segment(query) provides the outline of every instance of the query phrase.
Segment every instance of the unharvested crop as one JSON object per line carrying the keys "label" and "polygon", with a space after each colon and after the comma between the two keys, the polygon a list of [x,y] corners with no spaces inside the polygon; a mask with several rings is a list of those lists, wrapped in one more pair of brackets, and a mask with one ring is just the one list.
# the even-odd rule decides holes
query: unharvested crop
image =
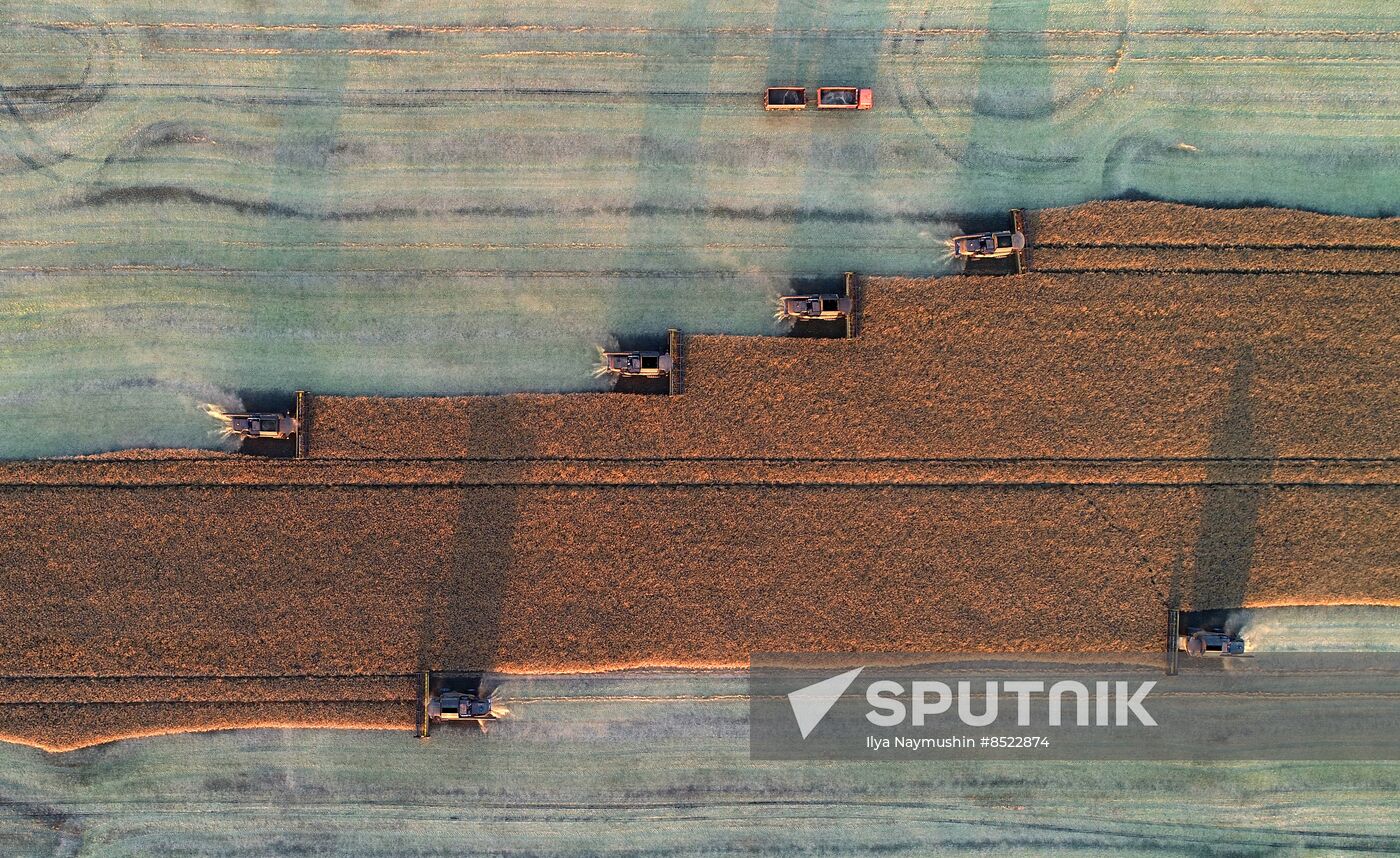
{"label": "unharvested crop", "polygon": [[[25,520],[24,532],[0,540],[5,578],[0,669],[4,675],[205,676],[399,675],[426,667],[507,667],[520,670],[586,669],[637,663],[736,664],[754,650],[849,648],[916,651],[973,648],[1038,650],[1155,649],[1168,599],[1205,607],[1251,602],[1366,601],[1394,597],[1394,488],[1024,487],[646,487],[295,488],[33,489],[0,493],[0,513]],[[273,519],[244,515],[250,497],[283,510]]]}
{"label": "unharvested crop", "polygon": [[1029,225],[1037,245],[1085,247],[1141,247],[1162,246],[1193,249],[1206,256],[1214,248],[1315,248],[1319,249],[1400,248],[1400,218],[1357,218],[1278,208],[1219,209],[1167,203],[1104,201],[1068,207],[1043,209],[1032,214]]}
{"label": "unharvested crop", "polygon": [[1041,246],[1034,251],[1035,270],[1043,272],[1094,271],[1135,271],[1164,274],[1213,273],[1248,274],[1309,272],[1343,274],[1392,274],[1400,269],[1400,249],[1338,249],[1220,248],[1149,246]]}
{"label": "unharvested crop", "polygon": [[283,702],[176,704],[156,702],[116,706],[95,706],[82,703],[26,704],[0,707],[0,740],[34,745],[50,751],[62,751],[120,739],[176,733],[259,727],[306,727],[404,730],[414,723],[413,703],[365,703],[349,702],[338,704]]}
{"label": "unharvested crop", "polygon": [[[23,533],[0,536],[5,598],[0,603],[0,672],[12,677],[81,675],[97,679],[5,680],[0,731],[59,746],[149,730],[265,723],[411,725],[411,672],[426,668],[480,668],[515,671],[591,670],[648,664],[741,665],[754,650],[1074,650],[1150,652],[1161,646],[1165,605],[1394,601],[1395,488],[1026,487],[563,487],[553,488],[294,488],[34,489],[0,492],[0,517],[25,521]],[[245,515],[250,499],[283,509],[274,521]]]}

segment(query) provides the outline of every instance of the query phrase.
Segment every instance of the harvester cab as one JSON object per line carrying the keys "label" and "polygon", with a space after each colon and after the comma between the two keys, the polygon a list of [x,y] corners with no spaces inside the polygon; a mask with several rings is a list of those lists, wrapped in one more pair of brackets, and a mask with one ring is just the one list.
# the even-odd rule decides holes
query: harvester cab
{"label": "harvester cab", "polygon": [[482,721],[497,720],[498,716],[493,711],[493,699],[457,691],[444,691],[430,700],[430,717],[435,721]]}
{"label": "harvester cab", "polygon": [[1228,633],[1220,628],[1201,629],[1197,628],[1179,636],[1179,650],[1191,656],[1241,656],[1245,654],[1245,643],[1242,638]]}
{"label": "harvester cab", "polygon": [[806,295],[784,296],[780,299],[780,317],[802,321],[834,321],[843,319],[850,314],[852,307],[852,299],[838,294]]}
{"label": "harvester cab", "polygon": [[299,422],[291,415],[275,413],[240,413],[223,415],[229,434],[249,438],[276,439],[287,439],[297,432]]}
{"label": "harvester cab", "polygon": [[632,351],[628,352],[604,352],[606,372],[622,378],[664,378],[671,372],[673,367],[673,360],[671,354],[658,351]]}

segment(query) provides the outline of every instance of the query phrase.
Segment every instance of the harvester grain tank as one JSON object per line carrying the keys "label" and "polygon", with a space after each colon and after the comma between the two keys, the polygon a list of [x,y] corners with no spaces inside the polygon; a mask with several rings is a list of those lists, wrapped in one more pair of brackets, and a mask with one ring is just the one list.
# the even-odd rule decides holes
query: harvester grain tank
{"label": "harvester grain tank", "polygon": [[495,689],[483,689],[483,675],[479,673],[445,672],[425,672],[421,676],[418,734],[420,738],[428,738],[433,725],[448,722],[461,722],[475,724],[485,733],[490,723],[500,720],[502,712],[494,706]]}
{"label": "harvester grain tank", "polygon": [[455,721],[467,721],[481,723],[499,720],[499,716],[494,711],[492,698],[464,691],[443,690],[429,699],[429,717],[432,722]]}
{"label": "harvester grain tank", "polygon": [[952,257],[961,261],[966,272],[978,274],[1024,274],[1030,267],[1031,242],[1027,232],[1024,210],[1014,208],[1010,213],[1010,229],[962,235],[952,238],[950,242]]}
{"label": "harvester grain tank", "polygon": [[997,259],[1009,257],[1025,250],[1025,235],[1018,231],[998,231],[958,236],[952,239],[955,257],[963,259]]}

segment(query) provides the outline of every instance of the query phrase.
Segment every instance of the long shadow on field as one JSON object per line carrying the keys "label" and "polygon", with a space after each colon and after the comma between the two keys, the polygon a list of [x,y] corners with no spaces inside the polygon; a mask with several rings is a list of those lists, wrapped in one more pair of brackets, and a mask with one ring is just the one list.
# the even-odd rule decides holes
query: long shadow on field
{"label": "long shadow on field", "polygon": [[830,27],[830,5],[802,0],[779,0],[772,26],[773,35],[770,39],[767,72],[768,78],[763,85],[808,85],[825,54],[815,46],[828,47],[831,40]]}
{"label": "long shadow on field", "polygon": [[1054,109],[1045,30],[1048,22],[1049,0],[993,0],[988,19],[988,31],[983,48],[983,60],[979,67],[978,90],[972,105],[975,121],[973,139],[989,137],[975,130],[989,127],[989,123],[979,121],[988,118],[1021,121],[1035,121],[1049,118]]}
{"label": "long shadow on field", "polygon": [[[329,321],[320,314],[325,304],[309,298],[332,281],[292,272],[303,271],[328,272],[339,268],[337,245],[345,226],[327,215],[335,210],[339,179],[331,158],[342,142],[342,128],[352,56],[345,52],[348,37],[336,28],[325,28],[302,36],[314,50],[280,56],[277,67],[284,71],[279,84],[291,92],[314,86],[322,99],[315,104],[288,104],[276,97],[263,106],[276,129],[273,162],[267,174],[266,198],[252,210],[262,215],[265,247],[257,252],[270,270],[284,272],[278,277],[259,279],[260,293],[253,296],[248,307],[250,328],[258,333],[261,347],[280,349],[279,363],[294,368],[295,377],[308,379],[300,384],[316,385],[316,372],[298,338],[281,335],[285,332],[324,329]],[[342,0],[320,0],[302,6],[303,13],[333,20],[344,14]],[[285,217],[286,212],[307,212],[310,218]]]}
{"label": "long shadow on field", "polygon": [[[868,213],[873,209],[872,188],[879,164],[879,137],[869,130],[873,116],[857,110],[816,111],[816,87],[844,85],[875,88],[875,112],[886,108],[877,78],[880,62],[890,48],[883,40],[871,41],[869,33],[883,33],[891,18],[891,5],[873,3],[867,13],[859,10],[844,12],[841,3],[833,3],[826,12],[785,3],[777,27],[810,31],[782,55],[775,48],[769,70],[771,83],[807,84],[812,105],[799,118],[811,128],[799,208],[802,215],[789,233],[788,276],[837,276],[854,266],[848,225],[810,215],[832,207]],[[790,64],[786,70],[778,65],[780,55]]]}
{"label": "long shadow on field", "polygon": [[1048,135],[1055,107],[1046,37],[1050,0],[994,0],[990,8],[976,93],[971,104],[971,122],[962,163],[962,182],[970,199],[991,198],[1006,199],[1011,190],[1006,186],[1030,170],[1056,168],[1054,163],[1040,164],[1029,159],[1034,153],[1008,150],[1006,140],[1025,140],[1025,125],[1042,124]]}
{"label": "long shadow on field", "polygon": [[[516,562],[514,539],[521,515],[522,486],[470,487],[460,490],[447,568],[431,585],[424,603],[422,668],[426,669],[467,670],[492,670],[506,657],[500,642],[506,594]],[[532,434],[502,398],[472,411],[467,444],[472,456],[493,457],[528,457],[536,450]]]}
{"label": "long shadow on field", "polygon": [[1253,440],[1253,407],[1249,395],[1257,367],[1252,348],[1247,345],[1240,349],[1230,381],[1225,410],[1210,445],[1211,464],[1207,469],[1207,484],[1232,483],[1236,485],[1208,485],[1203,488],[1204,496],[1200,528],[1195,547],[1195,575],[1190,592],[1190,605],[1195,610],[1240,606],[1247,592],[1257,536],[1258,517],[1265,487],[1260,485],[1269,474],[1269,451],[1258,449]]}
{"label": "long shadow on field", "polygon": [[[677,288],[655,278],[709,267],[709,263],[699,261],[695,251],[705,244],[705,175],[697,166],[706,157],[701,145],[705,108],[716,48],[716,35],[710,29],[709,0],[693,0],[681,7],[658,10],[650,18],[643,71],[647,96],[642,114],[626,240],[619,269],[644,273],[642,279],[615,278],[606,309],[609,332],[619,335],[664,335],[665,328],[681,320],[648,318],[656,306],[646,298],[656,290]],[[696,93],[694,97],[677,97],[676,93]]]}

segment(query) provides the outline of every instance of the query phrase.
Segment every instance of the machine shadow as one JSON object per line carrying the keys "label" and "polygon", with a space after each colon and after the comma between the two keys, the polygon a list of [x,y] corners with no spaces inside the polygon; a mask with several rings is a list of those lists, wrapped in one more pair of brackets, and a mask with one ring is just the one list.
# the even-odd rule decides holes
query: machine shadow
{"label": "machine shadow", "polygon": [[1230,381],[1224,413],[1212,439],[1199,530],[1194,549],[1195,567],[1189,598],[1194,610],[1239,607],[1246,595],[1254,559],[1259,513],[1269,474],[1271,451],[1260,449],[1254,442],[1253,409],[1250,392],[1257,369],[1252,347],[1245,345],[1239,350]]}
{"label": "machine shadow", "polygon": [[[524,487],[513,485],[466,486],[457,490],[446,574],[437,576],[423,605],[421,669],[439,671],[491,671],[501,664],[503,653],[501,634],[508,589],[516,561],[514,542],[521,519]],[[534,434],[504,398],[478,399],[471,415],[467,450],[473,458],[496,460],[529,457],[535,452]]]}

